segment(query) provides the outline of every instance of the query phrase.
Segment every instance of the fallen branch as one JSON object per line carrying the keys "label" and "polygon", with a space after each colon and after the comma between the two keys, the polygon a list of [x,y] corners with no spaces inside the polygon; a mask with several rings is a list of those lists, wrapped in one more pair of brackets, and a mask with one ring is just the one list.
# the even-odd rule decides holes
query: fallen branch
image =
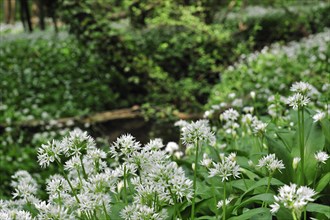
{"label": "fallen branch", "polygon": [[[93,114],[85,116],[68,117],[50,120],[47,121],[43,120],[32,120],[20,122],[15,122],[11,124],[0,124],[0,127],[4,128],[9,126],[24,127],[37,127],[47,125],[54,125],[71,126],[75,124],[91,124],[107,122],[109,121],[130,119],[143,118],[143,115],[140,106],[133,106],[132,108],[128,108],[108,111]],[[173,115],[179,119],[186,120],[192,120],[202,118],[202,114],[191,114],[179,112],[174,112]]]}

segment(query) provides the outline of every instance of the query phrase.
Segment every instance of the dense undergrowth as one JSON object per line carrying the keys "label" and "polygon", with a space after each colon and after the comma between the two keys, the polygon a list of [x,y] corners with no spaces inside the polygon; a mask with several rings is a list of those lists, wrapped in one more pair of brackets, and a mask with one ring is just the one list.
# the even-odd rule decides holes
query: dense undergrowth
{"label": "dense undergrowth", "polygon": [[[314,99],[316,87],[304,82],[296,82],[290,88],[291,94],[281,106],[287,110],[275,118],[271,115],[256,116],[252,105],[234,109],[230,108],[223,112],[212,128],[206,119],[195,122],[180,121],[175,124],[181,128],[181,144],[169,143],[165,149],[161,139],[155,139],[143,146],[129,134],[120,137],[107,148],[98,148],[93,138],[80,130],[74,130],[61,139],[47,142],[38,149],[38,164],[45,169],[54,163],[59,167],[58,172],[46,179],[46,186],[40,187],[31,175],[25,171],[18,171],[12,176],[13,200],[1,200],[0,216],[4,219],[46,219],[171,219],[272,219],[272,215],[279,219],[305,219],[310,218],[323,219],[330,218],[327,198],[329,194],[330,169],[328,161],[330,148],[329,131],[330,123],[328,110],[317,108]],[[39,192],[47,192],[49,199],[39,200]]]}
{"label": "dense undergrowth", "polygon": [[[110,219],[266,219],[329,219],[330,167],[327,160],[330,149],[329,110],[330,84],[329,71],[330,44],[329,21],[329,3],[309,5],[272,8],[249,7],[242,11],[236,4],[224,20],[225,10],[210,20],[207,10],[180,2],[163,1],[159,7],[148,8],[153,1],[133,7],[130,16],[123,19],[110,17],[121,14],[121,8],[102,8],[103,1],[84,0],[79,3],[63,0],[62,17],[76,37],[61,33],[57,36],[47,33],[2,35],[0,46],[1,69],[0,138],[0,176],[0,219]],[[129,135],[123,135],[110,145],[104,139],[92,138],[78,129],[71,131],[76,125],[71,121],[66,124],[58,124],[53,119],[70,116],[78,116],[100,111],[142,104],[146,116],[166,120],[174,120],[170,116],[172,111],[196,112],[206,108],[205,119],[195,122],[178,121],[177,126],[182,138],[176,143],[164,143],[158,138],[147,144],[141,144]],[[46,123],[35,130],[22,129],[18,123],[39,119]],[[131,1],[122,1],[125,7]],[[95,9],[101,13],[91,13]]]}

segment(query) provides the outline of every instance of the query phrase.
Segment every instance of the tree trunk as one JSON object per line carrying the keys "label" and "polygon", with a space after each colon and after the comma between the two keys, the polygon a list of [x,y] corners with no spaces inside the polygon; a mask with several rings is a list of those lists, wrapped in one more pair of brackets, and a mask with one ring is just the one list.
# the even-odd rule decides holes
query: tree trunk
{"label": "tree trunk", "polygon": [[27,23],[28,30],[31,32],[33,31],[31,19],[30,13],[29,9],[28,0],[20,0],[20,1],[21,6],[20,4],[21,19],[23,23],[24,28],[26,28],[26,24],[24,23]]}

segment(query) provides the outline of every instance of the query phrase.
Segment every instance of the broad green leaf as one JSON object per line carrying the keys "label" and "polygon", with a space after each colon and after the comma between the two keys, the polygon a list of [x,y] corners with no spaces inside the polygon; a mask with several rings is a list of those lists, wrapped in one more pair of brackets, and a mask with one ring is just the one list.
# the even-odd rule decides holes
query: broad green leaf
{"label": "broad green leaf", "polygon": [[305,176],[308,182],[306,183],[310,184],[314,181],[315,174],[317,167],[317,162],[314,157],[314,155],[317,151],[322,150],[323,150],[325,142],[325,138],[320,128],[317,124],[313,122],[311,118],[308,118],[305,122],[305,167],[304,165]]}
{"label": "broad green leaf", "polygon": [[255,181],[248,179],[238,179],[240,180],[235,180],[231,181],[231,183],[232,187],[242,190],[244,192],[248,189],[250,188],[254,185],[256,181]]}
{"label": "broad green leaf", "polygon": [[265,194],[260,194],[252,197],[240,203],[235,209],[236,210],[237,210],[251,203],[258,202],[260,201],[270,203],[274,202],[274,195],[270,193],[263,193]]}
{"label": "broad green leaf", "polygon": [[113,219],[118,219],[120,215],[120,211],[125,207],[125,204],[121,202],[119,202],[111,206],[110,218]]}
{"label": "broad green leaf", "polygon": [[292,158],[291,153],[286,147],[280,140],[276,140],[272,137],[266,135],[266,138],[270,153],[275,153],[278,158],[284,162],[285,168],[282,172],[283,173],[275,173],[275,177],[287,184],[288,184],[293,181],[292,180],[293,174],[292,162]]}
{"label": "broad green leaf", "polygon": [[[245,195],[255,189],[261,186],[267,186],[268,184],[268,177],[264,177],[266,178],[263,178],[258,181],[254,184],[247,190],[245,192],[238,200],[238,202],[241,202]],[[270,185],[271,184],[272,185],[285,185],[282,182],[274,178],[273,179],[272,177]]]}
{"label": "broad green leaf", "polygon": [[329,187],[330,179],[330,172],[329,172],[321,178],[317,185],[315,190],[317,191],[315,192],[321,193],[323,190],[328,184]]}
{"label": "broad green leaf", "polygon": [[276,134],[280,140],[286,148],[290,152],[293,145],[294,137],[295,132],[287,130],[283,130],[276,132]]}
{"label": "broad green leaf", "polygon": [[313,212],[320,213],[326,215],[326,216],[329,220],[330,216],[330,206],[324,205],[313,203],[309,203],[307,206],[307,211],[309,212]]}
{"label": "broad green leaf", "polygon": [[327,146],[327,150],[330,151],[330,121],[326,119],[322,119],[324,120],[321,120],[320,125],[321,123],[322,130],[328,144]]}
{"label": "broad green leaf", "polygon": [[252,209],[245,212],[241,215],[239,216],[229,218],[228,220],[243,220],[250,219],[255,216],[261,214],[265,213],[269,213],[270,212],[268,208],[255,208],[257,209]]}

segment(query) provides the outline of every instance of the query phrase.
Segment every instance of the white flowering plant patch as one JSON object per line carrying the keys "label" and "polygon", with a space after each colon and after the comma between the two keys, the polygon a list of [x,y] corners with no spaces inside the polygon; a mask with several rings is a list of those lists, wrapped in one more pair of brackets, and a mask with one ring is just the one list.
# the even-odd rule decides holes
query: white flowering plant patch
{"label": "white flowering plant patch", "polygon": [[[44,170],[53,165],[57,167],[58,173],[48,177],[43,187],[39,185],[29,172],[21,170],[13,174],[11,186],[13,190],[11,200],[0,200],[0,219],[130,219],[134,220],[171,219],[228,219],[232,220],[255,219],[313,219],[325,219],[330,218],[327,196],[329,192],[330,172],[329,161],[330,142],[329,127],[329,111],[317,103],[312,104],[311,93],[314,87],[306,82],[296,82],[290,88],[292,95],[283,105],[293,109],[276,118],[271,115],[262,117],[255,115],[252,107],[232,108],[223,111],[218,121],[199,120],[195,122],[179,121],[175,125],[180,127],[181,143],[171,142],[165,147],[161,139],[154,139],[142,146],[131,134],[122,135],[106,149],[97,147],[94,139],[85,132],[78,129],[71,131],[67,136],[47,142],[39,147],[37,161]],[[41,191],[47,193],[47,199],[43,199],[39,196]]]}

